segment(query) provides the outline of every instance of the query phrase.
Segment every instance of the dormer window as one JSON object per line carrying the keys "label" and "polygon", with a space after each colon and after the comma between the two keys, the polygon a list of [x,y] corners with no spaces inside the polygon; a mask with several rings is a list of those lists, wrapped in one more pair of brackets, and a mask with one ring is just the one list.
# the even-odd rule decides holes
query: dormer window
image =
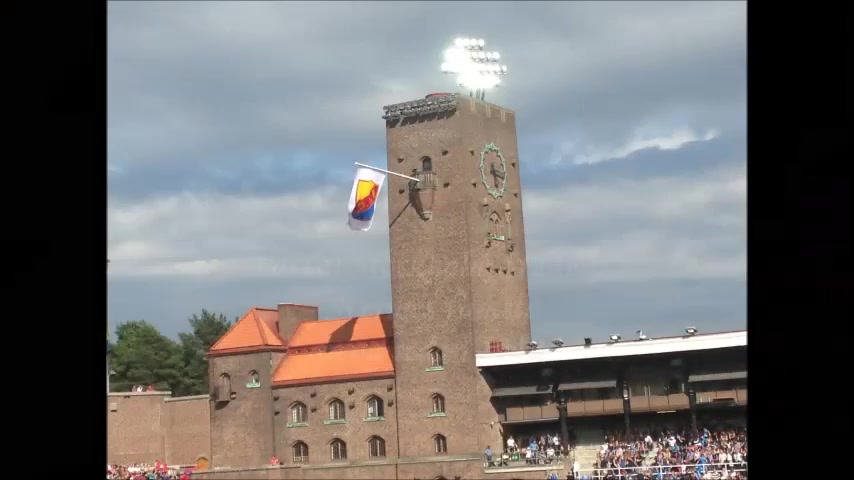
{"label": "dormer window", "polygon": [[258,372],[254,370],[249,372],[248,381],[246,385],[247,388],[257,388],[261,386],[260,380],[260,376]]}

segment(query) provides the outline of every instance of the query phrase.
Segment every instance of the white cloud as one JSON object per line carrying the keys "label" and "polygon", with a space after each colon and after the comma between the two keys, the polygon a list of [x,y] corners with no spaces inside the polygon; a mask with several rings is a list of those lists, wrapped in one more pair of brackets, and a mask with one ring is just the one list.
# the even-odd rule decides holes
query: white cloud
{"label": "white cloud", "polygon": [[560,144],[557,150],[552,156],[552,164],[560,163],[567,158],[577,165],[598,163],[604,161],[626,158],[633,153],[646,149],[655,148],[662,150],[676,150],[691,142],[712,140],[718,137],[719,133],[716,128],[709,128],[702,134],[690,128],[682,127],[663,135],[646,135],[636,131],[632,137],[619,146],[613,147],[606,147],[599,145],[585,144],[581,142],[565,141]]}
{"label": "white cloud", "polygon": [[[707,173],[703,178],[664,177],[542,190],[530,189],[525,198],[526,235],[532,276],[554,276],[571,282],[639,281],[661,279],[732,278],[744,276],[746,176],[744,167]],[[344,208],[345,189],[329,187],[298,195],[248,196],[183,194],[132,205],[115,205],[109,210],[111,275],[138,276],[293,279],[356,278],[368,271],[385,278],[388,269],[387,212],[383,203],[370,233],[351,232],[346,226]]]}
{"label": "white cloud", "polygon": [[532,275],[545,274],[549,279],[556,274],[563,283],[641,282],[655,280],[743,278],[746,272],[746,172],[744,168],[730,168],[695,178],[665,177],[640,180],[627,180],[530,192],[525,197],[526,238],[528,243],[528,259]]}

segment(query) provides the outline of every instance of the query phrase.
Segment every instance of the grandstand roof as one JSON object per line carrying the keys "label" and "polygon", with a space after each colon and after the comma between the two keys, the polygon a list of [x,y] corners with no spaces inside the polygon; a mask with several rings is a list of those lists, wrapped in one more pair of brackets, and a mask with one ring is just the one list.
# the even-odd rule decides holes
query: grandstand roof
{"label": "grandstand roof", "polygon": [[694,351],[747,346],[747,330],[738,331],[690,335],[644,340],[638,340],[593,344],[589,346],[581,345],[546,348],[518,351],[480,354],[476,355],[476,365],[481,368],[511,365],[515,365],[614,357],[649,355],[668,353]]}

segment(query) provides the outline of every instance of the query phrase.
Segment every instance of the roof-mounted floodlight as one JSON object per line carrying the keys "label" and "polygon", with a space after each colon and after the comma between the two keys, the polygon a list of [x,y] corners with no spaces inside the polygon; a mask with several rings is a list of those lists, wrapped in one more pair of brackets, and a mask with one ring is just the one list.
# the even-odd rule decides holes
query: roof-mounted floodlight
{"label": "roof-mounted floodlight", "polygon": [[507,66],[496,63],[501,57],[500,52],[487,52],[483,50],[486,42],[482,39],[461,37],[454,40],[454,46],[445,51],[444,58],[440,68],[443,73],[456,75],[458,86],[469,89],[472,96],[476,95],[479,99],[484,100],[486,90],[499,86],[502,82],[498,77],[507,73]]}
{"label": "roof-mounted floodlight", "polygon": [[698,329],[695,327],[687,327],[685,330],[685,332],[689,335],[694,335],[698,333]]}
{"label": "roof-mounted floodlight", "polygon": [[558,338],[557,338],[552,341],[552,343],[557,347],[561,347],[564,345],[564,341],[562,339]]}
{"label": "roof-mounted floodlight", "polygon": [[616,334],[612,335],[610,335],[609,338],[612,342],[618,342],[621,340],[621,336]]}
{"label": "roof-mounted floodlight", "polygon": [[641,341],[649,339],[647,335],[644,334],[642,330],[639,330],[636,332],[638,336],[638,340],[642,340]]}
{"label": "roof-mounted floodlight", "polygon": [[534,340],[533,340],[528,343],[528,347],[532,349],[537,349],[538,347],[538,342],[537,342]]}

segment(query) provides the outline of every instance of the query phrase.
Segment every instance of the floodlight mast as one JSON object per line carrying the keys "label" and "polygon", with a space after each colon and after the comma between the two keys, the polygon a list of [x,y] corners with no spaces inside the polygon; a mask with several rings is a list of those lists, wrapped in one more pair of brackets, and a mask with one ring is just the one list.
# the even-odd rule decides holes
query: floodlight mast
{"label": "floodlight mast", "polygon": [[485,41],[481,39],[469,38],[457,38],[452,47],[445,51],[444,61],[441,66],[442,73],[457,75],[457,85],[469,89],[469,95],[484,101],[486,90],[499,86],[501,82],[499,76],[507,74],[507,66],[498,63],[501,57],[500,52],[490,52],[484,51]]}

